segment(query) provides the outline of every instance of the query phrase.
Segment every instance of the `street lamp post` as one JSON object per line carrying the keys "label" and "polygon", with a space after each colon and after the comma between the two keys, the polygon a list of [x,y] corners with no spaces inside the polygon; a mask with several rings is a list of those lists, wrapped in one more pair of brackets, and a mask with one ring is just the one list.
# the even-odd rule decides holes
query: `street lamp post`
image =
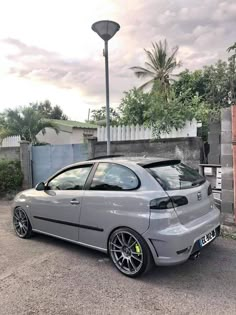
{"label": "street lamp post", "polygon": [[107,138],[107,155],[110,155],[110,113],[109,92],[109,75],[108,54],[108,42],[115,34],[120,29],[120,25],[118,23],[111,21],[107,20],[103,20],[101,21],[95,22],[92,26],[92,30],[96,32],[104,41],[104,47],[105,67],[105,71],[106,93],[106,116]]}

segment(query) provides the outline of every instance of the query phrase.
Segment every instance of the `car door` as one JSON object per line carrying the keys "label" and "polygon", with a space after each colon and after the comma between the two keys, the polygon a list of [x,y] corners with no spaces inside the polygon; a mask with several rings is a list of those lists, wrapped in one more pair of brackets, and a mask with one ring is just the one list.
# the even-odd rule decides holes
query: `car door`
{"label": "car door", "polygon": [[67,169],[57,175],[47,182],[45,191],[38,191],[36,197],[32,200],[31,207],[31,216],[33,225],[33,229],[46,233],[72,240],[78,241],[79,221],[82,200],[84,191],[83,190],[84,185],[91,170],[93,164],[88,164]]}
{"label": "car door", "polygon": [[127,167],[116,163],[106,162],[100,162],[98,165],[90,184],[84,194],[80,218],[79,242],[103,249],[107,249],[107,240],[110,232],[115,228],[122,226],[130,227],[141,233],[145,232],[149,225],[149,200],[146,199],[145,191],[140,185],[140,181],[136,174],[130,169]]}

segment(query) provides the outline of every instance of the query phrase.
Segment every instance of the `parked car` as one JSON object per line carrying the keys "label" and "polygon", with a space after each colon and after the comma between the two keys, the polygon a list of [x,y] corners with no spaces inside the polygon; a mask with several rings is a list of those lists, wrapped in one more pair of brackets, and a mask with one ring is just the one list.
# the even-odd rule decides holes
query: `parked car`
{"label": "parked car", "polygon": [[20,238],[29,238],[33,232],[38,232],[92,248],[109,254],[116,268],[125,275],[131,277],[136,277],[149,270],[153,263],[157,265],[172,265],[182,263],[192,257],[197,257],[201,249],[214,240],[220,234],[220,212],[214,205],[211,187],[207,181],[196,171],[177,160],[138,158],[119,158],[96,159],[74,164],[64,168],[44,182],[38,184],[35,188],[21,192],[16,196],[13,206],[13,222],[16,233]]}

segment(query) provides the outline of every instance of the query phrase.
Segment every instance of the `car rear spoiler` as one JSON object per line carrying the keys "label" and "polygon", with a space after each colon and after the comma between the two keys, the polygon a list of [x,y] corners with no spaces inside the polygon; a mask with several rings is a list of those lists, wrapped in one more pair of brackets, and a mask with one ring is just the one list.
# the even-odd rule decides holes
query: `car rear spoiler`
{"label": "car rear spoiler", "polygon": [[124,155],[107,155],[103,156],[100,156],[89,159],[86,161],[90,161],[102,159],[106,159],[113,158],[124,157]]}
{"label": "car rear spoiler", "polygon": [[171,159],[169,160],[165,160],[155,161],[143,163],[140,163],[138,164],[144,168],[151,168],[160,166],[173,165],[179,164],[181,161],[182,160],[175,159]]}

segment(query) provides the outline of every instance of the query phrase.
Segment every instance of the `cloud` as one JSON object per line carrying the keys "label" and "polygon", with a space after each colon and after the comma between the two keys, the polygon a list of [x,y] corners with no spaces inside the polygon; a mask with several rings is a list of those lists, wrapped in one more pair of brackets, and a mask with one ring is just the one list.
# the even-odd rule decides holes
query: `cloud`
{"label": "cloud", "polygon": [[[88,59],[78,60],[66,58],[55,52],[51,52],[41,48],[34,46],[27,45],[16,39],[9,38],[2,41],[8,45],[12,45],[17,48],[17,52],[12,53],[6,57],[13,63],[9,69],[9,74],[19,77],[31,80],[37,80],[55,85],[58,87],[70,89],[79,89],[84,99],[86,98],[88,104],[99,104],[104,103],[105,86],[104,69],[104,60],[102,55],[99,62],[97,62],[97,57],[93,59]],[[133,75],[126,65],[122,65],[116,60],[114,60],[113,65],[110,71],[111,91],[111,96],[113,93],[116,102],[120,99],[122,92],[127,89],[128,82]],[[116,59],[120,60],[120,57]]]}
{"label": "cloud", "polygon": [[[144,65],[145,56],[142,48],[150,48],[151,43],[166,38],[171,47],[179,45],[179,58],[182,62],[184,68],[195,69],[214,62],[218,59],[227,57],[226,48],[236,41],[235,35],[236,23],[236,4],[234,0],[201,0],[177,0],[140,0],[136,2],[121,0],[114,3],[111,17],[120,23],[121,29],[110,43],[110,74],[111,102],[119,102],[123,91],[141,83],[134,75],[129,68],[136,65]],[[6,56],[11,63],[9,72],[13,75],[52,84],[62,88],[71,89],[78,89],[88,104],[104,104],[105,84],[104,79],[104,60],[102,56],[97,54],[98,49],[96,40],[94,46],[88,47],[88,58],[70,58],[44,48],[30,45],[15,38],[9,38],[3,41],[7,45],[13,46],[18,50]],[[93,40],[95,34],[90,33]]]}
{"label": "cloud", "polygon": [[34,80],[38,80],[51,83],[63,88],[79,88],[86,91],[88,82],[95,77],[95,73],[101,71],[100,66],[91,60],[75,60],[66,58],[55,52],[48,51],[35,46],[27,45],[16,39],[9,38],[4,40],[4,44],[12,45],[17,48],[17,52],[11,54],[6,57],[13,63],[9,71],[12,74],[21,77]]}

